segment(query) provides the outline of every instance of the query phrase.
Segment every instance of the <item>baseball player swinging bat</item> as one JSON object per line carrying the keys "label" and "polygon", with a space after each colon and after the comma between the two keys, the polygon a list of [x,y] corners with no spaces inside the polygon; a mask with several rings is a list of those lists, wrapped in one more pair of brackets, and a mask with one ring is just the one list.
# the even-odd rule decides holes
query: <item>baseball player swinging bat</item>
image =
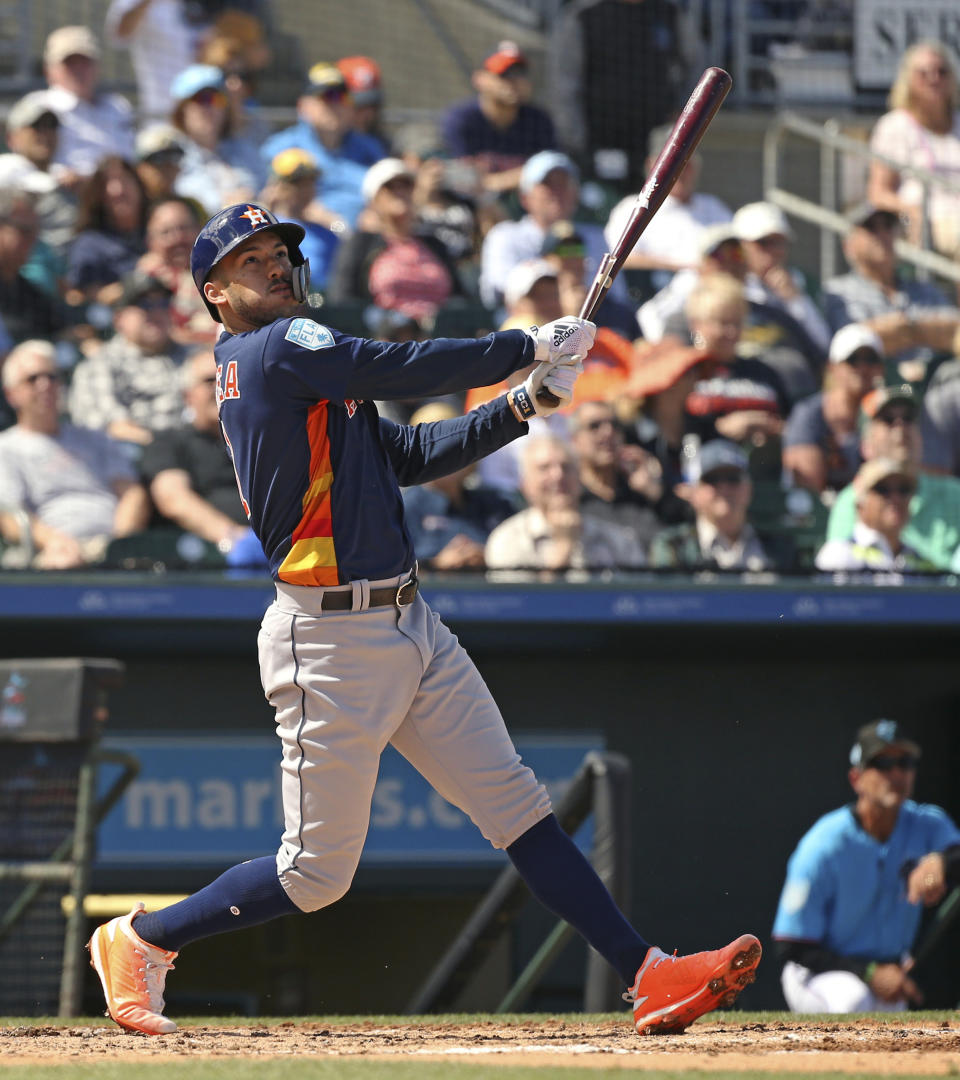
{"label": "baseball player swinging bat", "polygon": [[[605,254],[585,298],[580,313],[580,318],[593,321],[607,290],[612,284],[627,257],[672,188],[732,86],[732,78],[728,72],[718,67],[707,68],[687,101],[637,198],[633,211],[612,251]],[[542,389],[538,394],[544,401],[554,396]]]}

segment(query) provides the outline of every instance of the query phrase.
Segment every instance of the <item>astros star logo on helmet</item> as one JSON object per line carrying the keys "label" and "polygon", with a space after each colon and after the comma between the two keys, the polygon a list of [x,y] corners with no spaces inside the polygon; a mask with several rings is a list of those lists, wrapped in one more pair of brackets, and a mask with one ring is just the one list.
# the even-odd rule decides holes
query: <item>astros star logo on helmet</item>
{"label": "astros star logo on helmet", "polygon": [[252,227],[263,225],[268,223],[268,218],[262,209],[256,206],[248,205],[246,211],[239,216],[249,219]]}

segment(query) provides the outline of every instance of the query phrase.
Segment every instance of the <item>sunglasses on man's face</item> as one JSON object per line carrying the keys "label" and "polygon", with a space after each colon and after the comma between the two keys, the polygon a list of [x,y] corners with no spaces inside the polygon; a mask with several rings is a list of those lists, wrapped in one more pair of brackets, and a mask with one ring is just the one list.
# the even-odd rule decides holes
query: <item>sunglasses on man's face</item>
{"label": "sunglasses on man's face", "polygon": [[193,102],[199,105],[207,107],[214,106],[224,106],[227,102],[226,96],[219,90],[207,88],[200,91],[191,98]]}
{"label": "sunglasses on man's face", "polygon": [[897,755],[878,755],[870,760],[867,764],[867,768],[872,768],[882,772],[888,772],[896,768],[908,771],[916,768],[919,760],[916,756],[909,754]]}
{"label": "sunglasses on man's face", "polygon": [[745,474],[739,470],[735,469],[725,469],[721,470],[715,470],[701,477],[701,482],[710,486],[715,487],[723,485],[740,485],[745,479]]}
{"label": "sunglasses on man's face", "polygon": [[57,131],[60,125],[58,118],[53,113],[47,113],[38,118],[33,124],[29,125],[33,130],[40,132],[53,132]]}
{"label": "sunglasses on man's face", "polygon": [[881,481],[875,485],[871,490],[882,497],[886,498],[895,496],[906,497],[912,497],[916,490],[915,486],[909,482]]}
{"label": "sunglasses on man's face", "polygon": [[332,87],[328,89],[321,91],[316,95],[328,104],[338,104],[344,102],[348,96],[348,91],[342,87]]}
{"label": "sunglasses on man's face", "polygon": [[914,421],[915,417],[914,413],[908,409],[899,409],[895,410],[885,410],[877,414],[876,419],[884,425],[892,427],[898,425],[909,425]]}

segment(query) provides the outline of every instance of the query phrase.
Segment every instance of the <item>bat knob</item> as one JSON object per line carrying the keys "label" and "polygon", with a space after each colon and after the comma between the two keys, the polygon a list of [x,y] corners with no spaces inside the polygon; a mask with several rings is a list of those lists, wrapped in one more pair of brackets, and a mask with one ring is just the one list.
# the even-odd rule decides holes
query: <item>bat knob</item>
{"label": "bat knob", "polygon": [[539,402],[548,407],[557,407],[560,403],[560,399],[544,387],[541,387],[537,392],[536,397]]}

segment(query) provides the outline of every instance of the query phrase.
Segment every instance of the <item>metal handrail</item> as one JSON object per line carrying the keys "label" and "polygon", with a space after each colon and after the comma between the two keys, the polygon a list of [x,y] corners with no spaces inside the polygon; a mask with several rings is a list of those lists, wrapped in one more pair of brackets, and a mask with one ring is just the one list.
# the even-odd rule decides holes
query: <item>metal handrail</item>
{"label": "metal handrail", "polygon": [[[836,272],[835,234],[843,236],[850,228],[849,220],[837,209],[837,162],[839,153],[850,154],[869,161],[878,161],[920,182],[923,190],[921,206],[921,245],[898,239],[894,244],[898,257],[916,266],[922,279],[932,274],[960,284],[960,263],[928,249],[930,233],[930,194],[933,186],[950,193],[960,195],[960,183],[945,180],[929,170],[897,161],[872,150],[864,143],[841,134],[836,119],[819,124],[791,112],[778,114],[765,133],[763,148],[763,191],[766,199],[778,205],[788,213],[818,226],[821,230],[820,277],[824,281]],[[786,190],[780,183],[780,148],[787,133],[811,140],[820,146],[821,157],[819,202],[814,202]]]}

